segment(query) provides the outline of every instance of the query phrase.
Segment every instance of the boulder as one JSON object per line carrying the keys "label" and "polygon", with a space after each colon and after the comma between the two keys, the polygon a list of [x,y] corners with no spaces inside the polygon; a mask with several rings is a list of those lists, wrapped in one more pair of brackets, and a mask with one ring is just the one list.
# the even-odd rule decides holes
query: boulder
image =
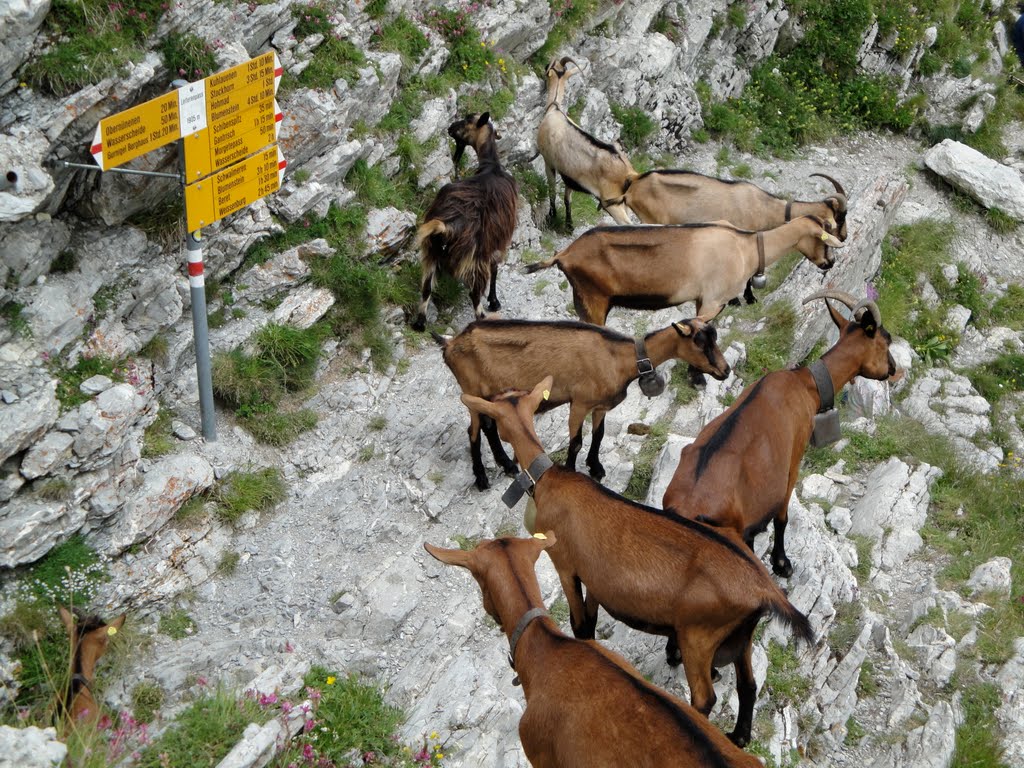
{"label": "boulder", "polygon": [[924,159],[926,166],[956,188],[965,193],[987,208],[995,208],[1019,220],[1024,220],[1024,180],[1019,172],[994,160],[966,145],[949,138],[925,152]]}
{"label": "boulder", "polygon": [[20,494],[0,508],[0,567],[8,568],[36,561],[56,545],[65,540],[80,529],[86,517],[86,508],[64,501],[50,501],[36,498],[27,494]]}
{"label": "boulder", "polygon": [[71,235],[68,227],[64,222],[44,216],[26,218],[11,226],[0,236],[0,261],[9,268],[15,277],[14,282],[20,286],[28,286],[48,272],[53,262],[69,243]]}
{"label": "boulder", "polygon": [[996,557],[976,567],[972,572],[967,584],[972,596],[982,593],[994,592],[1006,596],[1010,595],[1012,583],[1011,573],[1012,561],[1006,557]]}
{"label": "boulder", "polygon": [[151,536],[169,520],[182,504],[194,495],[212,486],[215,478],[213,468],[206,459],[195,455],[177,454],[154,463],[143,477],[141,485],[136,490],[122,489],[125,499],[122,507],[107,526],[88,534],[88,540],[99,552],[112,555],[120,553],[133,544]]}
{"label": "boulder", "polygon": [[56,768],[63,765],[67,752],[67,746],[58,740],[55,728],[51,727],[43,729],[33,726],[22,728],[14,728],[0,724],[0,765],[13,768]]}
{"label": "boulder", "polygon": [[66,433],[58,431],[51,431],[29,449],[21,463],[20,470],[22,476],[30,480],[50,473],[61,466],[70,458],[74,437]]}
{"label": "boulder", "polygon": [[26,365],[17,359],[14,348],[9,345],[0,349],[0,389],[8,394],[0,399],[0,462],[26,448],[45,433],[56,421],[59,415],[59,403],[56,396],[56,382],[43,367]]}
{"label": "boulder", "polygon": [[[17,222],[40,210],[46,200],[56,187],[50,175],[44,168],[43,163],[50,149],[50,142],[39,129],[25,125],[15,125],[0,133],[0,222]],[[6,50],[6,46],[0,46],[0,50]]]}
{"label": "boulder", "polygon": [[324,316],[336,301],[334,294],[326,288],[317,288],[309,285],[305,285],[289,293],[273,313],[273,322],[280,324],[288,324],[301,329],[307,329]]}
{"label": "boulder", "polygon": [[84,469],[95,467],[112,454],[125,442],[126,432],[134,426],[146,427],[156,416],[155,395],[147,388],[138,393],[133,385],[126,382],[114,386],[78,407],[78,427],[72,447],[75,464]]}
{"label": "boulder", "polygon": [[377,255],[381,261],[385,261],[403,249],[406,244],[410,241],[416,229],[417,218],[416,214],[410,211],[401,211],[393,207],[381,209],[374,209],[370,211],[367,218],[366,237],[371,252]]}

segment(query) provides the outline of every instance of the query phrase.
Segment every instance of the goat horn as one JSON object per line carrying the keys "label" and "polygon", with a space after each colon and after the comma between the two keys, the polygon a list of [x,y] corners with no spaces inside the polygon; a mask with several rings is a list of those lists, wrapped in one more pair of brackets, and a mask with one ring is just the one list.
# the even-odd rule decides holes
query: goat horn
{"label": "goat horn", "polygon": [[568,63],[571,63],[579,69],[579,65],[569,56],[564,56],[560,62],[563,67]]}
{"label": "goat horn", "polygon": [[852,311],[853,316],[857,318],[858,312],[865,309],[871,312],[872,317],[875,323],[876,327],[880,327],[882,323],[880,311],[876,303],[868,299],[864,299],[855,306]]}
{"label": "goat horn", "polygon": [[830,176],[822,173],[814,173],[810,174],[811,178],[815,176],[823,178],[831,182],[834,186],[837,192],[838,192],[846,197],[846,192],[840,183],[836,180]]}
{"label": "goat horn", "polygon": [[807,297],[803,300],[802,304],[806,304],[816,299],[825,298],[830,298],[842,302],[852,311],[858,304],[857,300],[851,295],[845,292],[833,289],[826,289],[817,292]]}

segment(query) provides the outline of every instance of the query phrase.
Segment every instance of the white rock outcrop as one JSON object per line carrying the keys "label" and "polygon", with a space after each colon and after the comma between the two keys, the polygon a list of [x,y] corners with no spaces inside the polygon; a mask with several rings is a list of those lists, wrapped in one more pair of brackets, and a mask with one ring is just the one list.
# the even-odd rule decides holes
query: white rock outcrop
{"label": "white rock outcrop", "polygon": [[924,156],[926,166],[958,189],[966,193],[987,208],[996,208],[1019,220],[1024,220],[1024,180],[1019,172],[990,158],[971,147],[951,139],[947,139],[927,150]]}

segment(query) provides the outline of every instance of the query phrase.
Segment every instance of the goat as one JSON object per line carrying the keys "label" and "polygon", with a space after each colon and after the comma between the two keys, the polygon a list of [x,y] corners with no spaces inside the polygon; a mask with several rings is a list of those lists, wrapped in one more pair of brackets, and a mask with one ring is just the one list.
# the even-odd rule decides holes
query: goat
{"label": "goat", "polygon": [[570,57],[564,57],[559,61],[553,59],[546,69],[546,108],[537,132],[537,144],[545,164],[549,197],[549,220],[555,219],[555,173],[561,174],[564,185],[565,226],[572,231],[571,197],[573,190],[588,193],[596,197],[600,208],[604,208],[618,224],[629,224],[629,218],[623,197],[627,179],[637,175],[626,155],[619,147],[602,141],[588,133],[565,113],[564,102],[566,83],[578,67]]}
{"label": "goat", "polygon": [[524,272],[533,273],[557,265],[571,284],[575,309],[582,321],[603,325],[612,306],[642,309],[662,309],[695,300],[697,315],[706,320],[714,319],[731,298],[739,294],[750,277],[776,261],[795,248],[823,271],[830,269],[835,260],[828,249],[842,247],[842,243],[826,231],[823,220],[813,216],[804,216],[763,233],[739,229],[723,221],[688,225],[593,227],[548,260],[528,265]]}
{"label": "goat", "polygon": [[426,212],[417,234],[417,244],[421,252],[422,269],[421,304],[411,327],[424,331],[436,270],[441,267],[468,286],[476,317],[484,317],[483,296],[488,293],[488,311],[497,311],[500,307],[496,292],[497,268],[504,260],[517,220],[518,192],[516,182],[501,166],[496,147],[495,130],[488,113],[470,115],[452,124],[447,131],[457,142],[457,154],[464,145],[474,146],[480,160],[476,174],[443,186]]}
{"label": "goat", "polygon": [[[803,215],[814,215],[823,220],[831,232],[844,242],[847,237],[847,195],[841,184],[830,176],[820,173],[809,174],[826,179],[834,185],[836,193],[819,202],[788,201],[771,194],[750,182],[715,178],[694,172],[681,170],[653,170],[628,180],[623,202],[646,224],[687,224],[723,220],[741,229],[759,231],[772,229]],[[755,302],[749,281],[743,294],[748,304]]]}
{"label": "goat", "polygon": [[647,682],[624,658],[593,641],[575,640],[564,635],[546,612],[533,566],[541,551],[557,544],[556,534],[550,532],[543,538],[504,538],[480,542],[472,551],[445,549],[424,543],[426,551],[443,563],[467,568],[481,587],[484,608],[510,639],[509,661],[522,686],[527,705],[519,722],[520,741],[531,765],[540,768],[617,768],[625,763],[638,768],[674,768],[700,765],[709,768],[760,768],[760,761],[732,744],[694,708]]}
{"label": "goat", "polygon": [[96,724],[100,717],[99,706],[93,694],[95,664],[105,652],[110,638],[120,630],[126,618],[124,613],[108,624],[97,616],[87,616],[76,609],[74,614],[62,606],[58,606],[59,615],[68,633],[70,645],[71,677],[62,705],[67,722],[72,726]]}
{"label": "goat", "polygon": [[629,501],[584,475],[552,465],[534,431],[533,416],[554,383],[549,375],[529,392],[515,391],[487,400],[463,393],[461,400],[468,407],[495,420],[501,438],[512,444],[516,460],[525,468],[503,500],[511,507],[525,489],[535,502],[527,507],[526,528],[531,532],[552,530],[558,541],[548,550],[569,603],[571,627],[576,638],[594,638],[599,604],[615,618],[638,630],[669,637],[665,655],[670,665],[683,664],[693,706],[707,716],[716,701],[711,667],[734,663],[739,701],[738,721],[729,739],[743,747],[749,741],[756,686],[751,663],[752,635],[761,616],[771,613],[793,628],[798,637],[812,643],[814,634],[807,617],[794,607],[771,578],[766,569],[733,532]]}
{"label": "goat", "polygon": [[[797,479],[800,462],[815,424],[815,414],[831,407],[831,397],[856,375],[883,381],[897,372],[889,347],[892,338],[883,326],[877,305],[868,300],[857,302],[848,294],[831,289],[810,295],[803,303],[824,298],[831,318],[840,332],[839,340],[813,366],[771,372],[750,385],[726,411],[710,422],[684,451],[663,498],[663,508],[739,534],[752,550],[755,536],[766,529],[769,521],[774,521],[774,545],[771,558],[774,573],[790,577],[794,568],[785,553],[784,533],[788,522],[788,503]],[[853,320],[848,322],[828,301],[829,297],[843,302],[852,310]]]}
{"label": "goat", "polygon": [[[569,403],[569,447],[565,467],[573,470],[583,442],[583,424],[588,413],[593,413],[591,446],[586,461],[591,475],[600,480],[606,473],[598,458],[606,413],[624,401],[629,384],[638,377],[645,394],[659,394],[665,383],[654,370],[668,359],[681,359],[721,380],[729,376],[730,368],[716,342],[717,330],[699,319],[680,321],[637,340],[606,328],[570,321],[483,320],[469,324],[458,336],[447,338],[435,334],[434,338],[442,346],[444,360],[464,393],[487,398],[509,389],[526,389],[548,372],[555,372],[557,383],[542,410]],[[471,410],[470,445],[476,487],[482,490],[490,487],[481,457],[480,430],[486,435],[496,462],[506,473],[514,474],[516,466],[505,453],[493,422]]]}

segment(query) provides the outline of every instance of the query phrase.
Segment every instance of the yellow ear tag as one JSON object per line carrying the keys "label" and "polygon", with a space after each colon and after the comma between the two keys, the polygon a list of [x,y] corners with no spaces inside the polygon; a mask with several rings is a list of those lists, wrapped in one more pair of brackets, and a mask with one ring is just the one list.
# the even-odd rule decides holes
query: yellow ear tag
{"label": "yellow ear tag", "polygon": [[822,232],[819,238],[823,241],[827,241],[829,236],[828,233]]}
{"label": "yellow ear tag", "polygon": [[545,389],[542,394],[544,400],[548,400],[550,395],[550,391]]}
{"label": "yellow ear tag", "polygon": [[107,632],[108,636],[113,636],[117,634],[117,628],[113,626],[108,626],[107,628]]}
{"label": "yellow ear tag", "polygon": [[546,540],[547,538],[545,534],[541,533],[535,533],[534,535],[533,533],[533,538],[540,540]]}
{"label": "yellow ear tag", "polygon": [[529,497],[527,502],[524,514],[524,525],[526,529],[530,534],[534,534],[536,530],[536,517],[537,509],[533,497]]}

